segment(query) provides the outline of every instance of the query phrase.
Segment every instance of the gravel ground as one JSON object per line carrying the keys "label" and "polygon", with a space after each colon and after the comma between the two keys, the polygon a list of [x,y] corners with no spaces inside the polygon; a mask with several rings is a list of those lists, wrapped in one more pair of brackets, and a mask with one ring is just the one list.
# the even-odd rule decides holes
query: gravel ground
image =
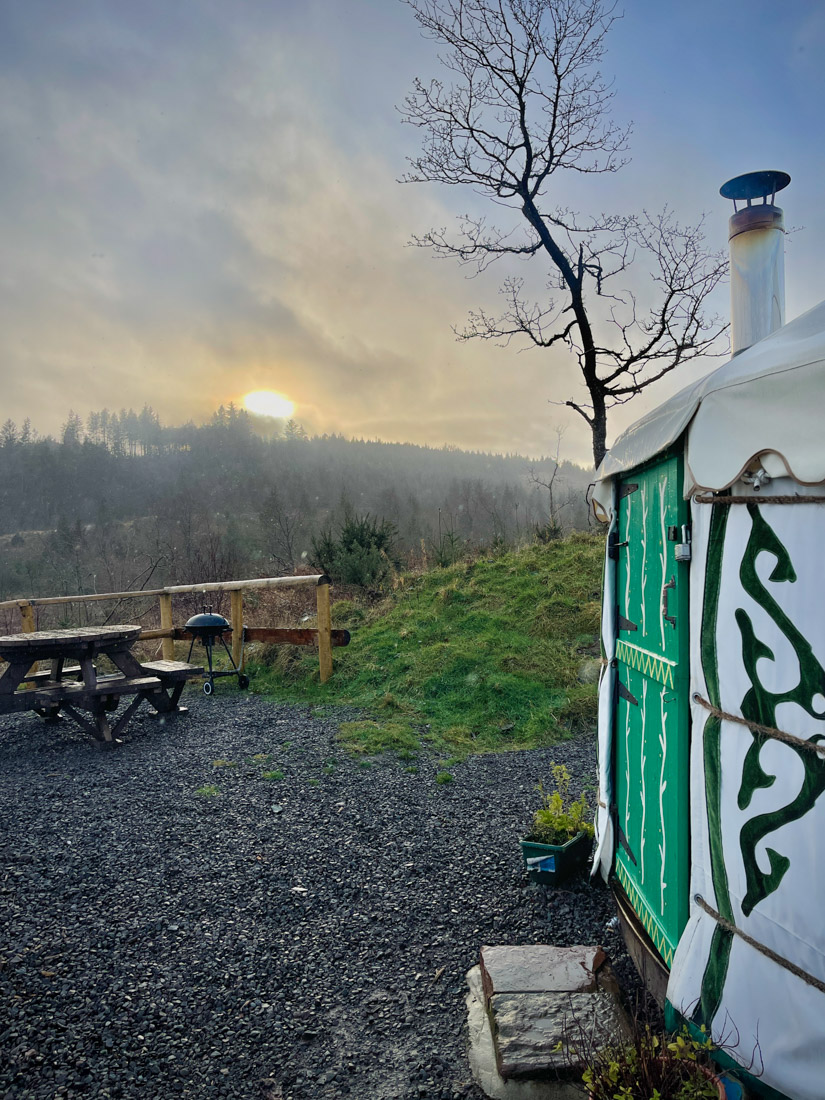
{"label": "gravel ground", "polygon": [[[605,928],[614,911],[607,889],[582,880],[552,891],[529,884],[521,869],[517,840],[536,805],[536,782],[548,778],[551,760],[566,763],[577,782],[594,783],[596,754],[592,739],[570,741],[553,749],[478,757],[453,768],[454,782],[437,784],[438,761],[419,757],[416,769],[391,757],[359,762],[337,746],[335,721],[227,688],[211,699],[189,691],[190,716],[164,724],[140,716],[130,725],[128,742],[102,753],[67,721],[50,727],[32,715],[0,720],[0,1097],[253,1098],[478,1098],[466,1059],[465,977],[483,943],[603,943],[628,989],[635,980],[618,935]],[[197,794],[203,785],[218,786],[220,795]],[[262,779],[263,770],[283,772],[283,778]]]}

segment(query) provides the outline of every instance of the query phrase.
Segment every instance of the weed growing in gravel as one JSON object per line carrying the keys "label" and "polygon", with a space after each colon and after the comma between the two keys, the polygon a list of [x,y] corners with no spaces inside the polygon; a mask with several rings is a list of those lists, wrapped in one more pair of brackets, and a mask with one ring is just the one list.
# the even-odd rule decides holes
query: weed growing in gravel
{"label": "weed growing in gravel", "polygon": [[384,601],[365,610],[346,650],[336,650],[334,677],[324,685],[319,685],[317,655],[305,650],[286,670],[257,665],[256,682],[277,698],[322,706],[352,704],[375,716],[372,722],[347,723],[341,738],[352,751],[416,750],[426,742],[442,755],[463,759],[473,753],[545,746],[595,725],[597,692],[594,683],[581,682],[583,666],[597,656],[603,544],[602,536],[577,533],[566,539],[527,547],[484,560],[457,563],[420,576],[407,577]]}
{"label": "weed growing in gravel", "polygon": [[321,783],[319,779],[312,777],[314,778],[308,778],[307,781],[308,785],[317,786]]}
{"label": "weed growing in gravel", "polygon": [[372,766],[372,762],[363,760],[359,762],[359,767],[362,769],[370,769]]}
{"label": "weed growing in gravel", "polygon": [[215,768],[233,768],[238,767],[236,763],[230,760],[219,758],[212,761],[212,766]]}
{"label": "weed growing in gravel", "polygon": [[284,772],[279,769],[277,770],[273,770],[263,771],[261,774],[261,778],[266,780],[279,781],[284,780]]}
{"label": "weed growing in gravel", "polygon": [[335,763],[326,763],[323,768],[324,774],[329,775],[333,774],[335,770]]}
{"label": "weed growing in gravel", "polygon": [[250,759],[251,762],[257,764],[262,764],[267,763],[272,759],[271,754],[265,753],[260,753],[253,755]]}
{"label": "weed growing in gravel", "polygon": [[411,774],[418,774],[418,770],[419,770],[417,766],[408,766],[404,768],[404,772]]}
{"label": "weed growing in gravel", "polygon": [[216,797],[220,795],[220,791],[218,787],[213,785],[204,785],[196,790],[197,795],[205,797]]}
{"label": "weed growing in gravel", "polygon": [[454,779],[453,775],[450,772],[442,771],[437,774],[435,780],[436,784],[441,785],[452,783]]}

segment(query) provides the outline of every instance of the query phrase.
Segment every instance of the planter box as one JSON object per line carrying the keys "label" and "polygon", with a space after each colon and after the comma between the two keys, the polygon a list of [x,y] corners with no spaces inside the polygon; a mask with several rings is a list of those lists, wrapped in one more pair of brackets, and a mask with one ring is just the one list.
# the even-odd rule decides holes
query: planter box
{"label": "planter box", "polygon": [[531,880],[544,885],[555,885],[572,874],[586,863],[591,853],[593,838],[581,831],[563,845],[548,845],[525,839],[520,841],[524,866]]}

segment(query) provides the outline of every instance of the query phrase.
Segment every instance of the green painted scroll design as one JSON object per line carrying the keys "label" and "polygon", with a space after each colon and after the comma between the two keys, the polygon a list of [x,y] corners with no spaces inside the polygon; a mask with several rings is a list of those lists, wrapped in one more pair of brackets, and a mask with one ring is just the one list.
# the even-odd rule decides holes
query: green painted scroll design
{"label": "green painted scroll design", "polygon": [[[716,708],[720,707],[720,696],[717,651],[717,620],[725,538],[730,505],[721,505],[713,508],[708,540],[700,647],[702,667],[709,700]],[[733,916],[724,857],[721,821],[721,720],[709,715],[703,730],[703,757],[711,875],[718,911],[733,923]],[[710,1026],[720,1006],[734,935],[717,925],[713,932],[708,958],[702,978],[700,995],[691,1019],[698,1025]]]}
{"label": "green painted scroll design", "polygon": [[[752,527],[740,569],[740,578],[744,589],[769,616],[791,645],[799,664],[799,682],[790,690],[774,693],[769,691],[760,680],[758,666],[760,659],[775,660],[773,650],[756,636],[752,621],[743,608],[737,608],[735,615],[741,636],[743,661],[751,686],[740,704],[744,719],[770,727],[777,727],[776,710],[782,703],[795,703],[814,719],[825,720],[825,708],[817,709],[813,700],[825,697],[825,670],[813,653],[811,646],[771,595],[757,575],[756,563],[760,554],[767,553],[776,558],[776,564],[769,577],[771,583],[794,583],[797,579],[788,551],[755,505],[748,504]],[[769,846],[766,850],[771,870],[760,870],[755,857],[757,845],[773,832],[808,813],[825,789],[825,760],[818,754],[781,742],[798,755],[804,770],[803,782],[797,796],[780,809],[756,815],[745,823],[739,834],[747,886],[741,909],[746,916],[762,901],[778,888],[790,865],[790,859]],[[777,776],[768,774],[762,765],[761,753],[768,736],[751,730],[753,742],[746,754],[738,800],[739,809],[747,809],[756,790],[773,786]],[[825,740],[825,736],[817,734],[807,739],[813,744]]]}

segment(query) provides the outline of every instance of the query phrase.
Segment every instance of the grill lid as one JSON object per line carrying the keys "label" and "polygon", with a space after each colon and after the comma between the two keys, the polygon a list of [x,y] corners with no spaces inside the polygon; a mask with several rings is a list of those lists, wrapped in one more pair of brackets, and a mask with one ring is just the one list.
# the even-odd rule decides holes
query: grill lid
{"label": "grill lid", "polygon": [[191,632],[223,633],[232,630],[231,625],[227,619],[220,615],[209,612],[204,612],[191,617],[186,623],[184,629]]}

